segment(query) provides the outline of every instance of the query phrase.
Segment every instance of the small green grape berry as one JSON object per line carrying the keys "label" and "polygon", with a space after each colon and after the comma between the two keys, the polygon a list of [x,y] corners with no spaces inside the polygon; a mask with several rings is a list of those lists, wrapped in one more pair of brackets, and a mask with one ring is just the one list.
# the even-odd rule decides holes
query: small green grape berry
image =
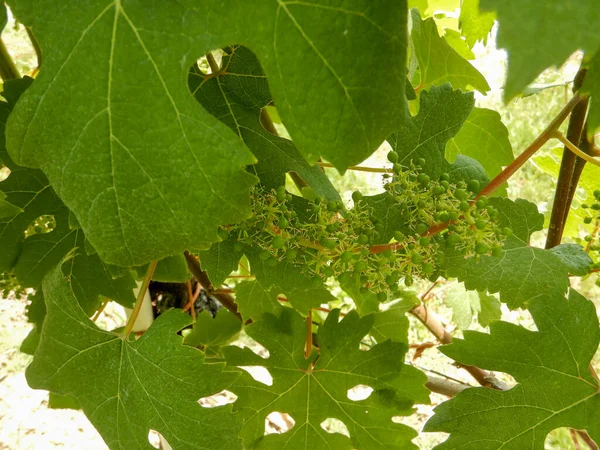
{"label": "small green grape berry", "polygon": [[367,248],[362,248],[360,252],[361,256],[365,257],[369,256],[370,252],[371,251]]}
{"label": "small green grape berry", "polygon": [[279,249],[283,248],[284,247],[286,242],[285,239],[280,236],[277,236],[273,237],[271,244],[274,248]]}
{"label": "small green grape berry", "polygon": [[363,194],[360,191],[356,190],[358,191],[354,191],[352,195],[352,200],[353,198],[354,203],[358,203],[363,198]]}
{"label": "small green grape berry", "polygon": [[480,219],[479,219],[475,221],[475,227],[480,230],[482,230],[486,227],[486,223],[484,220]]}
{"label": "small green grape berry", "polygon": [[379,292],[377,295],[377,300],[380,302],[385,302],[387,299],[387,294],[384,292]]}
{"label": "small green grape berry", "polygon": [[346,250],[340,256],[340,260],[343,262],[350,262],[352,259],[352,254],[350,251]]}
{"label": "small green grape berry", "polygon": [[474,193],[478,193],[480,189],[480,184],[478,180],[472,179],[474,180],[470,180],[467,184],[467,189],[472,192]]}
{"label": "small green grape berry", "polygon": [[397,174],[399,174],[401,173],[403,168],[402,167],[400,164],[394,163],[393,166],[393,172]]}
{"label": "small green grape berry", "polygon": [[513,234],[513,230],[508,227],[504,227],[502,230],[502,234],[506,236],[507,237],[511,237]]}
{"label": "small green grape berry", "polygon": [[333,270],[331,267],[327,266],[323,268],[322,272],[324,276],[328,278],[333,276],[334,274]]}
{"label": "small green grape berry", "polygon": [[285,256],[286,260],[291,261],[295,260],[297,256],[297,251],[294,249],[290,249],[286,251],[286,255]]}
{"label": "small green grape berry", "polygon": [[406,275],[404,281],[405,286],[408,287],[412,286],[414,282],[413,277],[409,275]]}
{"label": "small green grape berry", "polygon": [[229,232],[226,230],[222,228],[219,228],[217,232],[218,236],[221,241],[223,241],[227,240],[229,236]]}
{"label": "small green grape berry", "polygon": [[421,237],[419,240],[419,244],[424,247],[429,246],[431,242],[431,239],[428,237]]}
{"label": "small green grape berry", "polygon": [[594,210],[600,210],[600,204],[596,203],[595,203],[591,205],[591,209]]}
{"label": "small green grape berry", "polygon": [[399,280],[399,276],[395,273],[394,273],[387,276],[386,275],[385,281],[388,286],[393,286],[397,284]]}
{"label": "small green grape berry", "polygon": [[356,261],[353,266],[354,271],[359,273],[360,272],[364,271],[367,267],[367,263],[361,260],[360,261]]}
{"label": "small green grape berry", "polygon": [[466,200],[468,197],[469,196],[467,192],[463,189],[457,189],[454,193],[455,198],[456,198],[459,200]]}
{"label": "small green grape berry", "polygon": [[420,223],[416,225],[415,229],[416,233],[420,235],[426,233],[429,228],[427,224],[423,223]]}
{"label": "small green grape berry", "polygon": [[395,231],[393,236],[396,241],[400,242],[405,239],[403,238],[405,237],[403,233],[402,232],[397,230],[398,231]]}
{"label": "small green grape berry", "polygon": [[411,254],[411,262],[414,264],[421,264],[423,260],[423,257],[419,254],[415,252]]}
{"label": "small green grape berry", "polygon": [[587,242],[591,242],[593,240],[593,236],[591,235],[586,235],[584,238],[585,241]]}
{"label": "small green grape berry", "polygon": [[329,201],[327,204],[327,210],[332,212],[336,212],[338,209],[338,207],[337,202],[333,201]]}
{"label": "small green grape berry", "polygon": [[466,212],[470,209],[470,205],[469,202],[465,201],[461,201],[460,206],[459,204],[459,209],[464,212]]}
{"label": "small green grape berry", "polygon": [[583,220],[584,224],[591,224],[592,220],[593,220],[592,217],[585,217]]}
{"label": "small green grape berry", "polygon": [[424,199],[419,199],[421,200],[418,200],[416,205],[418,209],[422,209],[421,210],[425,208],[427,204]]}
{"label": "small green grape berry", "polygon": [[450,177],[448,173],[442,173],[440,176],[440,181],[444,181],[448,182],[450,181]]}
{"label": "small green grape berry", "polygon": [[458,212],[452,211],[448,213],[449,215],[449,219],[450,221],[454,221],[458,220],[459,216]]}
{"label": "small green grape berry", "polygon": [[426,160],[423,158],[418,158],[416,162],[418,166],[422,167],[426,164]]}
{"label": "small green grape berry", "polygon": [[284,229],[288,227],[289,225],[289,221],[284,217],[279,220],[277,225],[280,229]]}
{"label": "small green grape berry", "polygon": [[445,212],[441,212],[439,215],[439,221],[444,223],[449,221],[450,220],[450,216],[449,213]]}
{"label": "small green grape berry", "polygon": [[394,151],[390,151],[389,153],[388,151],[387,157],[388,161],[392,162],[393,163],[397,163],[399,158],[398,153]]}
{"label": "small green grape berry", "polygon": [[434,268],[432,264],[428,263],[423,263],[421,267],[422,270],[425,275],[430,275],[434,272]]}
{"label": "small green grape berry", "polygon": [[450,244],[455,245],[461,242],[461,236],[455,233],[450,233],[448,234],[447,235],[447,242]]}
{"label": "small green grape berry", "polygon": [[325,238],[321,238],[320,241],[321,245],[322,245],[326,248],[331,250],[331,249],[335,248],[336,244],[336,241],[332,239]]}
{"label": "small green grape berry", "polygon": [[367,244],[369,241],[368,235],[362,234],[358,236],[357,241],[358,244],[363,245]]}
{"label": "small green grape berry", "polygon": [[434,186],[434,188],[432,190],[433,194],[437,196],[439,196],[445,193],[445,189],[441,186]]}
{"label": "small green grape berry", "polygon": [[417,180],[420,184],[425,185],[429,183],[430,179],[430,178],[427,174],[423,173],[419,173],[418,177],[417,175]]}
{"label": "small green grape berry", "polygon": [[262,250],[259,254],[259,259],[262,259],[260,260],[264,261],[268,260],[271,256],[271,254],[266,250]]}
{"label": "small green grape berry", "polygon": [[286,199],[286,195],[285,191],[282,192],[278,190],[276,193],[275,198],[277,201],[277,202],[281,203],[285,201]]}
{"label": "small green grape berry", "polygon": [[593,193],[593,194],[596,199],[596,200],[600,201],[600,190],[595,190]]}
{"label": "small green grape berry", "polygon": [[479,242],[481,243],[477,243],[475,247],[475,253],[482,255],[488,252],[489,249],[488,246],[483,243]]}
{"label": "small green grape berry", "polygon": [[502,247],[498,245],[494,246],[491,251],[493,257],[501,257],[503,253]]}

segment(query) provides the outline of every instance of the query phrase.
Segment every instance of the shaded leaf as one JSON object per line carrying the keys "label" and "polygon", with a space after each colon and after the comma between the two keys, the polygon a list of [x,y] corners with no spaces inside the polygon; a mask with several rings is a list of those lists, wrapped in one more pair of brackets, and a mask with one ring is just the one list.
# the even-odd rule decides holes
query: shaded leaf
{"label": "shaded leaf", "polygon": [[242,328],[242,322],[227,309],[221,308],[214,318],[208,311],[203,311],[198,315],[191,332],[185,337],[184,344],[196,347],[200,346],[209,347],[215,347],[223,345],[240,332]]}
{"label": "shaded leaf", "polygon": [[263,285],[258,279],[252,281],[246,281],[239,283],[236,287],[236,302],[238,305],[240,314],[245,321],[251,318],[256,318],[265,313],[276,313],[281,307],[277,300],[278,291],[272,287]]}
{"label": "shaded leaf", "polygon": [[58,267],[44,278],[43,288],[48,312],[41,334],[41,340],[33,361],[27,370],[27,380],[32,387],[74,397],[110,448],[149,448],[148,433],[150,429],[158,430],[175,448],[204,448],[227,449],[241,448],[241,443],[237,437],[239,423],[228,407],[205,409],[198,402],[199,398],[216,393],[225,388],[236,378],[236,374],[224,372],[221,364],[203,364],[203,354],[194,348],[182,345],[182,338],[176,335],[178,331],[190,324],[191,317],[177,310],[171,310],[160,316],[140,339],[128,341],[115,334],[98,329],[85,315],[78,305],[72,288]]}
{"label": "shaded leaf", "polygon": [[[244,421],[242,432],[247,447],[266,449],[285,447],[291,449],[303,449],[308,447],[316,449],[399,449],[414,448],[410,441],[416,434],[412,429],[392,421],[393,416],[411,414],[413,402],[428,402],[427,392],[423,386],[425,376],[402,362],[406,349],[406,344],[386,341],[367,351],[359,351],[360,340],[373,328],[374,316],[359,318],[357,312],[351,312],[339,323],[339,310],[332,311],[318,331],[319,354],[314,350],[308,359],[304,357],[305,321],[295,312],[286,308],[277,316],[267,314],[246,329],[247,333],[269,350],[269,357],[265,360],[246,348],[226,347],[224,351],[228,364],[236,366],[264,366],[273,378],[272,386],[266,386],[244,373],[233,388],[238,398],[235,404]],[[266,415],[274,411],[288,413],[295,421],[294,427],[285,433],[264,436]],[[340,434],[330,434],[321,427],[321,423],[330,417],[343,421],[348,430],[350,438]],[[367,385],[374,390],[367,399],[358,401],[349,400],[347,391],[358,385]]]}
{"label": "shaded leaf", "polygon": [[481,309],[478,315],[478,321],[481,326],[486,327],[490,325],[494,321],[500,320],[502,315],[501,308],[501,302],[494,296],[480,291],[478,292],[479,296],[480,304]]}
{"label": "shaded leaf", "polygon": [[530,331],[522,327],[504,322],[495,322],[490,325],[490,334],[468,331],[464,333],[465,339],[454,339],[452,344],[441,348],[442,352],[462,363],[511,374],[519,384],[505,392],[483,388],[468,389],[434,409],[435,414],[425,426],[425,431],[441,431],[450,433],[448,440],[435,448],[520,449],[543,449],[547,434],[555,428],[568,427],[587,431],[596,442],[600,441],[600,391],[598,382],[589,371],[589,364],[600,343],[600,331],[595,305],[572,290],[567,301],[562,295],[539,295],[531,298],[527,305],[535,321],[538,331]]}
{"label": "shaded leaf", "polygon": [[321,168],[316,165],[311,167],[289,139],[285,139],[274,135],[265,129],[261,123],[261,110],[272,101],[266,77],[255,55],[247,48],[242,45],[225,49],[226,54],[223,58],[221,71],[210,75],[204,74],[195,66],[190,73],[189,80],[190,88],[197,100],[212,114],[236,132],[259,161],[252,169],[267,189],[274,188],[285,184],[285,176],[287,172],[296,172],[320,197],[336,201],[341,198]]}
{"label": "shaded leaf", "polygon": [[[460,130],[446,145],[446,157],[451,163],[460,154],[476,159],[484,168],[490,179],[499,174],[505,166],[509,165],[514,160],[511,144],[509,140],[507,128],[502,122],[499,114],[495,111],[483,108],[473,108]],[[507,185],[505,182],[501,187],[500,192],[505,194]]]}
{"label": "shaded leaf", "polygon": [[[504,97],[507,102],[523,90],[529,84],[546,68],[552,66],[559,67],[576,49],[582,49],[591,54],[595,54],[600,45],[600,34],[596,32],[600,25],[600,16],[598,12],[598,3],[594,0],[585,0],[574,2],[566,2],[562,0],[549,0],[541,2],[534,0],[524,0],[517,3],[503,0],[480,0],[481,9],[496,11],[499,24],[498,39],[498,47],[505,48],[508,52],[508,72],[505,87]],[[570,36],[565,40],[563,36]],[[525,41],[529,45],[522,45]]]}

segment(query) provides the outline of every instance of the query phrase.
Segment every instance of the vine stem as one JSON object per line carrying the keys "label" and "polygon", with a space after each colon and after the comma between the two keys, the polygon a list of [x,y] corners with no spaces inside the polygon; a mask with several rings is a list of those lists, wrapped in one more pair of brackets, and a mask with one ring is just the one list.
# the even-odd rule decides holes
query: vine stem
{"label": "vine stem", "polygon": [[498,175],[477,195],[476,199],[482,196],[489,196],[496,190],[506,181],[536,153],[552,136],[552,135],[564,121],[575,107],[581,101],[581,97],[576,93],[550,123],[530,145],[510,164]]}
{"label": "vine stem", "polygon": [[[392,173],[392,170],[387,168],[368,167],[362,166],[350,166],[346,169],[348,170],[361,171],[365,172],[378,173],[385,173],[389,174]],[[321,167],[328,168],[335,168],[334,164],[329,163],[321,162],[316,163]]]}
{"label": "vine stem", "polygon": [[131,315],[128,320],[125,328],[123,334],[125,339],[127,339],[131,332],[143,305],[144,298],[154,272],[158,261],[154,261],[149,264],[146,272],[143,283],[138,293],[134,307]]}
{"label": "vine stem", "polygon": [[305,359],[309,358],[312,352],[312,348],[313,344],[312,339],[312,309],[309,309],[307,318],[306,319],[306,340],[305,355]]}
{"label": "vine stem", "polygon": [[205,54],[207,61],[211,69],[212,74],[213,74],[217,73],[220,69],[220,68],[211,52],[209,52]]}
{"label": "vine stem", "polygon": [[[430,332],[443,344],[451,344],[452,338],[439,318],[424,305],[421,304],[411,309],[410,313],[423,323]],[[475,366],[466,365],[458,363],[459,367],[464,368],[482,386],[498,390],[507,390],[508,386],[488,372]]]}
{"label": "vine stem", "polygon": [[18,70],[3,41],[0,37],[0,77],[5,81],[21,78],[21,75]]}
{"label": "vine stem", "polygon": [[600,167],[600,161],[592,156],[586,153],[580,149],[565,137],[559,130],[554,131],[551,136],[559,140],[564,144],[566,148],[572,152],[577,156],[582,159],[592,164]]}

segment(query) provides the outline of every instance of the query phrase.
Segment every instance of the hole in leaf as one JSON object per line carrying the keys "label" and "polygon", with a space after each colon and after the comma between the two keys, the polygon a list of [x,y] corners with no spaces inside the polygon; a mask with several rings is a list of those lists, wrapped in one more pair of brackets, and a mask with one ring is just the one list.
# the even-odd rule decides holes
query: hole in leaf
{"label": "hole in leaf", "polygon": [[265,420],[265,435],[272,434],[281,434],[287,432],[295,426],[295,421],[289,414],[280,412],[274,411],[267,416]]}
{"label": "hole in leaf", "polygon": [[55,219],[53,215],[42,215],[37,218],[30,224],[28,228],[25,232],[26,237],[32,236],[38,234],[44,234],[49,233],[56,228],[56,223]]}
{"label": "hole in leaf", "polygon": [[249,348],[253,352],[259,356],[264,359],[269,359],[270,355],[269,351],[262,345],[253,339],[243,331],[240,334],[238,339],[231,344],[236,346],[240,348]]}
{"label": "hole in leaf", "polygon": [[273,378],[270,373],[265,367],[261,366],[237,366],[240,368],[248,372],[255,380],[260,382],[268,386],[272,386],[273,382]]}
{"label": "hole in leaf", "polygon": [[150,430],[148,434],[148,440],[150,444],[153,447],[157,449],[161,449],[166,448],[162,446],[161,440],[161,436],[158,432],[154,430]]}
{"label": "hole in leaf", "polygon": [[227,390],[222,391],[213,395],[201,398],[198,401],[202,407],[207,408],[212,408],[222,406],[228,404],[234,403],[238,397],[233,393]]}
{"label": "hole in leaf", "polygon": [[212,51],[208,52],[197,60],[197,66],[200,71],[205,75],[209,75],[216,72],[220,70],[222,66],[222,60],[224,53],[222,49],[217,49]]}
{"label": "hole in leaf", "polygon": [[350,400],[357,401],[365,400],[372,394],[373,390],[370,386],[364,385],[357,385],[347,391],[347,395]]}
{"label": "hole in leaf", "polygon": [[332,434],[335,433],[341,434],[350,437],[349,431],[345,424],[341,420],[334,418],[328,418],[323,421],[320,425],[325,431]]}
{"label": "hole in leaf", "polygon": [[9,168],[5,166],[4,167],[0,167],[0,181],[7,179],[11,172]]}
{"label": "hole in leaf", "polygon": [[117,329],[126,325],[126,315],[124,307],[113,301],[109,301],[108,303],[100,313],[97,312],[91,317],[97,319],[93,322],[101,329],[107,331],[111,331]]}

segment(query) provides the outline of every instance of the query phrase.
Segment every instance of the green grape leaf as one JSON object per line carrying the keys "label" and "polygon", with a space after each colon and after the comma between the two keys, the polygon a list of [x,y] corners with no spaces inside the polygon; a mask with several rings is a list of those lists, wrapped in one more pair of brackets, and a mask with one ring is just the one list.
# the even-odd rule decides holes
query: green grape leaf
{"label": "green grape leaf", "polygon": [[170,256],[159,261],[158,262],[153,275],[152,280],[157,281],[171,283],[184,283],[190,279],[190,276],[185,258],[182,254]]}
{"label": "green grape leaf", "polygon": [[43,233],[35,234],[26,238],[14,268],[15,274],[22,285],[28,287],[39,287],[45,274],[62,260],[65,255],[75,247],[76,242],[79,231],[70,228],[68,222],[69,210],[63,206],[53,215],[55,220],[56,225],[54,229],[47,233]]}
{"label": "green grape leaf", "polygon": [[565,293],[569,286],[569,275],[572,269],[580,269],[585,265],[589,267],[591,261],[581,246],[574,245],[562,250],[546,250],[528,246],[529,236],[534,231],[540,230],[543,225],[543,217],[538,213],[535,205],[523,200],[512,201],[504,198],[492,198],[489,204],[499,211],[500,226],[512,228],[514,235],[506,240],[502,255],[498,257],[486,256],[465,259],[463,254],[453,249],[447,250],[445,261],[448,275],[464,282],[467,289],[500,293],[500,300],[513,309],[523,306],[528,299],[540,294]]}
{"label": "green grape leaf", "polygon": [[[410,441],[417,434],[410,428],[392,421],[392,417],[411,414],[414,402],[428,403],[428,395],[423,385],[426,376],[402,362],[407,348],[405,344],[389,341],[377,344],[368,351],[359,350],[360,342],[372,328],[375,318],[371,315],[360,318],[354,310],[339,322],[339,310],[332,311],[318,330],[317,339],[319,351],[314,350],[307,359],[304,354],[306,327],[302,316],[285,307],[278,316],[267,314],[246,328],[246,333],[269,350],[269,358],[263,359],[247,348],[227,347],[223,349],[228,365],[235,366],[264,366],[274,379],[272,385],[267,386],[244,373],[231,389],[239,397],[233,407],[239,412],[244,422],[242,433],[247,448],[258,449],[286,448],[293,449],[358,449],[381,450],[415,448]],[[296,423],[287,433],[265,435],[265,417],[273,411],[288,413]],[[338,433],[330,434],[321,427],[321,423],[330,417],[342,421],[348,430],[350,438]],[[360,385],[369,386],[373,391],[367,399],[356,401],[348,399],[348,390]]]}
{"label": "green grape leaf", "polygon": [[580,90],[581,94],[588,94],[590,97],[589,102],[590,102],[588,115],[587,118],[587,135],[589,140],[592,141],[600,126],[600,50],[591,59],[588,64],[589,67]]}
{"label": "green grape leaf", "polygon": [[473,88],[484,94],[491,89],[482,74],[446,42],[445,38],[439,35],[436,23],[433,18],[422,20],[417,10],[413,9],[411,13],[413,26],[411,36],[414,50],[419,66],[420,79],[419,86],[425,89],[434,85],[439,86],[449,82],[454,89],[469,89]]}
{"label": "green grape leaf", "polygon": [[435,448],[442,449],[469,448],[476,449],[543,449],[546,435],[555,428],[566,427],[587,431],[596,442],[600,442],[600,389],[598,381],[590,372],[589,365],[600,341],[600,331],[595,305],[572,290],[568,300],[560,295],[539,295],[530,299],[527,305],[537,326],[537,332],[510,323],[497,322],[490,324],[490,334],[468,331],[464,333],[464,340],[455,338],[451,344],[441,348],[442,352],[461,363],[511,374],[519,384],[505,392],[483,388],[467,389],[454,398],[435,408],[435,414],[425,426],[425,431],[439,431],[450,433],[448,440]]}
{"label": "green grape leaf", "polygon": [[[35,31],[44,52],[44,65],[32,86],[17,104],[7,123],[7,147],[17,164],[41,168],[62,200],[75,214],[88,238],[104,261],[124,266],[142,264],[193,248],[199,248],[217,240],[217,225],[234,221],[249,213],[248,189],[256,180],[242,168],[254,162],[254,157],[226,127],[195,103],[182,76],[210,42],[206,39],[196,39],[191,29],[205,30],[204,21],[198,13],[175,3],[160,3],[142,8],[120,2],[87,2],[66,18],[59,3],[48,2],[44,7],[27,2],[10,2],[18,19]],[[68,30],[53,19],[58,15],[69,21]],[[164,35],[181,36],[165,43]],[[168,17],[187,17],[186,21],[172,20]],[[89,61],[89,54],[95,55],[93,65]]]}
{"label": "green grape leaf", "polygon": [[337,299],[331,294],[329,290],[324,287],[316,287],[318,288],[296,289],[285,292],[285,295],[290,305],[297,311],[303,315],[307,314],[309,309],[324,305]]}
{"label": "green grape leaf", "polygon": [[5,192],[0,191],[0,219],[10,219],[19,214],[23,212],[23,209],[5,200],[6,196]]}
{"label": "green grape leaf", "polygon": [[587,254],[579,245],[573,244],[562,244],[548,250],[558,257],[565,265],[568,269],[570,274],[578,276],[584,276],[588,274],[590,270],[592,261]]}
{"label": "green grape leaf", "polygon": [[[474,108],[471,112],[458,133],[446,143],[446,158],[452,163],[458,155],[462,154],[476,159],[484,168],[488,176],[492,178],[499,174],[503,168],[512,162],[514,158],[511,144],[509,140],[507,128],[502,122],[499,114],[495,111],[483,108]],[[505,182],[501,188],[501,193],[505,194],[507,185]]]}
{"label": "green grape leaf", "polygon": [[198,252],[202,268],[206,271],[213,286],[221,286],[226,279],[232,272],[238,268],[238,263],[243,255],[243,251],[235,251],[236,238],[231,236],[224,241],[215,243],[207,250]]}
{"label": "green grape leaf", "polygon": [[436,179],[444,172],[453,174],[452,181],[476,179],[488,180],[482,166],[472,159],[464,156],[458,157],[452,165],[445,158],[447,142],[457,134],[469,116],[473,108],[474,102],[473,94],[454,90],[449,84],[438,87],[431,87],[429,91],[422,91],[420,97],[420,108],[418,114],[413,117],[409,117],[405,125],[388,137],[388,141],[392,147],[399,155],[399,163],[406,165],[422,157],[426,162],[422,166],[423,172]]}
{"label": "green grape leaf", "polygon": [[208,75],[203,73],[195,65],[190,73],[189,80],[190,89],[196,98],[208,111],[227,125],[239,136],[258,159],[258,163],[253,166],[253,170],[267,189],[274,188],[285,184],[285,176],[287,172],[296,172],[320,197],[335,201],[340,200],[339,194],[321,168],[316,165],[311,167],[289,139],[285,139],[274,135],[265,129],[261,123],[261,110],[272,101],[267,80],[256,56],[247,48],[242,45],[225,49],[226,53],[222,60],[222,69],[218,72]]}
{"label": "green grape leaf", "polygon": [[206,409],[198,404],[198,399],[218,392],[228,387],[238,375],[231,372],[224,372],[222,364],[205,364],[203,354],[194,348],[182,345],[182,338],[176,333],[191,323],[191,317],[177,310],[171,310],[161,315],[139,340],[126,340],[118,335],[99,329],[84,313],[78,305],[72,288],[58,266],[44,278],[43,289],[48,313],[41,332],[41,340],[33,361],[26,371],[27,380],[32,387],[74,397],[110,448],[144,449],[150,448],[147,435],[150,429],[158,430],[174,448],[188,448],[235,449],[242,447],[238,437],[239,421],[229,407]]}
{"label": "green grape leaf", "polygon": [[[404,116],[406,108],[403,78],[406,70],[407,40],[407,0],[391,2],[366,0],[349,0],[342,4],[334,0],[324,0],[317,2],[249,2],[225,3],[221,6],[212,5],[210,11],[216,18],[220,32],[227,23],[231,29],[228,43],[243,42],[258,56],[268,80],[275,104],[282,120],[299,150],[312,165],[320,155],[343,171],[349,166],[366,159],[397,126],[398,119]],[[360,61],[361,71],[348,61]],[[231,26],[242,21],[244,26]]]}
{"label": "green grape leaf", "polygon": [[501,307],[501,303],[496,296],[490,295],[484,292],[479,291],[478,294],[479,294],[480,308],[481,308],[478,315],[478,321],[481,326],[486,327],[490,325],[493,322],[501,319],[502,314]]}
{"label": "green grape leaf", "polygon": [[[369,290],[365,293],[360,292],[361,283],[359,277],[353,276],[351,277],[339,280],[340,286],[344,291],[353,301],[359,314],[362,315],[378,312],[380,303],[375,293]],[[382,235],[384,236],[389,235],[387,242],[390,240],[394,230],[387,230],[387,235],[385,229]]]}
{"label": "green grape leaf", "polygon": [[480,12],[479,5],[480,0],[463,0],[461,4],[459,20],[459,24],[462,34],[466,39],[466,41],[471,48],[479,41],[483,41],[484,45],[487,45],[487,40],[495,21],[496,17],[495,12]]}
{"label": "green grape leaf", "polygon": [[185,336],[184,344],[192,346],[217,347],[226,343],[239,333],[242,328],[242,322],[228,310],[223,308],[219,310],[214,318],[206,311],[202,311],[197,317],[191,332]]}
{"label": "green grape leaf", "polygon": [[396,342],[401,342],[408,345],[408,331],[410,325],[406,313],[419,303],[418,297],[411,291],[401,291],[401,300],[391,305],[388,309],[374,313],[374,323],[370,333],[379,343],[389,339]]}
{"label": "green grape leaf", "polygon": [[264,285],[258,280],[240,282],[236,287],[236,302],[239,308],[239,311],[245,321],[252,318],[255,318],[265,313],[276,313],[281,307],[277,300],[278,293],[276,288]]}
{"label": "green grape leaf", "polygon": [[454,285],[445,292],[445,302],[452,310],[452,320],[460,329],[464,330],[468,329],[472,322],[473,316],[481,312],[481,306],[478,294],[477,292],[467,291],[462,283]]}
{"label": "green grape leaf", "polygon": [[[600,34],[596,32],[600,25],[597,0],[585,0],[574,2],[565,2],[561,0],[549,0],[541,2],[534,0],[524,0],[517,3],[503,0],[480,0],[481,9],[496,11],[499,23],[498,46],[508,51],[508,72],[505,86],[504,97],[507,102],[519,93],[545,69],[551,66],[559,67],[575,50],[582,49],[594,55],[600,46]],[[569,35],[568,39],[561,38]]]}

